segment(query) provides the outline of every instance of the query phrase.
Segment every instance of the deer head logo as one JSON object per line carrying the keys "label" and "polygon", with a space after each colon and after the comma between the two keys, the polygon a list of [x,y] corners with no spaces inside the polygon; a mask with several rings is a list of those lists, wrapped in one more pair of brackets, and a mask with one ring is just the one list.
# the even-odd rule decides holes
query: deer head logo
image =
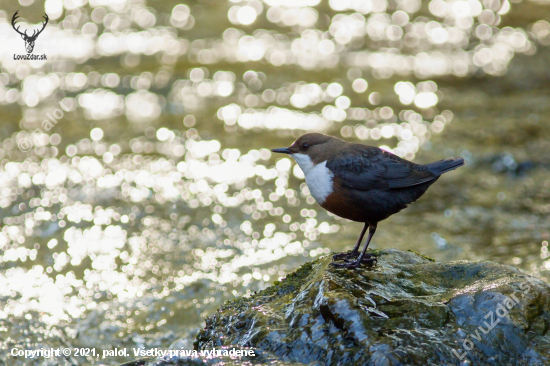
{"label": "deer head logo", "polygon": [[49,19],[47,15],[46,13],[44,17],[45,18],[45,22],[43,24],[42,29],[38,30],[34,30],[32,35],[31,36],[27,35],[27,30],[23,34],[20,30],[19,32],[19,27],[16,27],[16,20],[18,17],[18,11],[16,11],[16,12],[13,16],[12,21],[12,25],[15,31],[20,34],[23,39],[25,42],[26,51],[30,54],[33,51],[36,39],[38,36],[44,29]]}

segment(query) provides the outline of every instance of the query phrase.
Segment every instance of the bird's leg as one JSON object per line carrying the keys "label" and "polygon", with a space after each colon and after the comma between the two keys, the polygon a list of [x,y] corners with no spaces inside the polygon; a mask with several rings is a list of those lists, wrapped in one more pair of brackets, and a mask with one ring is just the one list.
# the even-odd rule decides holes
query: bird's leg
{"label": "bird's leg", "polygon": [[350,268],[356,268],[359,264],[364,263],[372,264],[378,260],[374,256],[374,258],[366,253],[369,244],[376,230],[376,225],[369,225],[369,234],[367,239],[366,244],[361,253],[359,257],[353,262],[340,263],[336,263],[332,262],[331,265],[337,267]]}
{"label": "bird's leg", "polygon": [[354,258],[359,254],[359,248],[367,229],[369,225],[366,222],[355,245],[351,252],[337,254],[332,257],[334,261],[335,260],[343,259],[351,257]]}

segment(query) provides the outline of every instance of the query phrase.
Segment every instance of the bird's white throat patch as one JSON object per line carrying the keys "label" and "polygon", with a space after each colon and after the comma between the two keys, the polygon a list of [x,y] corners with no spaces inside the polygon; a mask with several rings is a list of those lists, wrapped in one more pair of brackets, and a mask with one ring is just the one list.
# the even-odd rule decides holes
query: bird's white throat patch
{"label": "bird's white throat patch", "polygon": [[311,194],[319,204],[323,204],[328,196],[332,193],[333,189],[332,185],[334,174],[326,167],[327,161],[314,165],[309,156],[305,154],[292,154],[292,156],[300,167],[304,173],[306,182],[311,193]]}

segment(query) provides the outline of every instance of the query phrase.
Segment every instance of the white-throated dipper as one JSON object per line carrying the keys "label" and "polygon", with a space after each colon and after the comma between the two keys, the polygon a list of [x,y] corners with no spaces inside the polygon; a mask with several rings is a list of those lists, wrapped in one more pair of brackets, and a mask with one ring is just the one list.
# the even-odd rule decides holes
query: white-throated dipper
{"label": "white-throated dipper", "polygon": [[273,149],[270,151],[288,154],[293,157],[304,173],[306,182],[311,194],[320,206],[337,215],[350,220],[365,223],[357,242],[351,252],[333,256],[333,260],[357,257],[361,242],[368,227],[369,233],[366,243],[357,260],[331,264],[338,267],[355,268],[361,263],[373,264],[376,259],[365,253],[379,222],[398,212],[422,196],[428,188],[432,184],[444,173],[456,169],[464,164],[464,160],[459,157],[446,159],[424,165],[415,164],[377,147],[354,143],[350,143],[338,138],[318,133],[308,133],[298,138],[290,147]]}

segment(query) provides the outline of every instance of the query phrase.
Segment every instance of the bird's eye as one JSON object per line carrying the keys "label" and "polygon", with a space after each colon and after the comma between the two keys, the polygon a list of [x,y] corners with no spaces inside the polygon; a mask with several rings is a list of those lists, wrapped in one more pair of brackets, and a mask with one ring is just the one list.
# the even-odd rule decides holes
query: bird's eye
{"label": "bird's eye", "polygon": [[309,144],[305,143],[302,145],[303,150],[307,150],[309,148]]}

